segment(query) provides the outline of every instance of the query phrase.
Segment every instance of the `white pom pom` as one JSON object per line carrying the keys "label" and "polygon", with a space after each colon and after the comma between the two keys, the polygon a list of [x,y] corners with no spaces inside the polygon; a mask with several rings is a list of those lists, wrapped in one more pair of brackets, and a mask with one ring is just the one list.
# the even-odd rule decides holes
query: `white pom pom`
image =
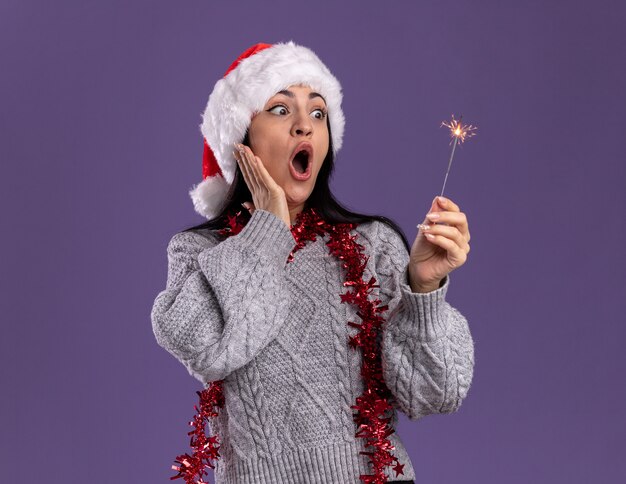
{"label": "white pom pom", "polygon": [[221,175],[217,175],[205,179],[200,183],[188,192],[193,202],[195,211],[208,219],[212,219],[219,214],[225,202],[230,186]]}

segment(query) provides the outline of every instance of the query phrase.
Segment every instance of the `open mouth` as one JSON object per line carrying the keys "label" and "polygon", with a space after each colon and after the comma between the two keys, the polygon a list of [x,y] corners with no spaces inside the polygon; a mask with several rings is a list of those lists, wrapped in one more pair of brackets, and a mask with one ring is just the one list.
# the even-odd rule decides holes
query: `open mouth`
{"label": "open mouth", "polygon": [[303,174],[307,172],[309,165],[309,152],[305,150],[300,150],[302,151],[297,152],[292,161],[293,166],[298,173]]}

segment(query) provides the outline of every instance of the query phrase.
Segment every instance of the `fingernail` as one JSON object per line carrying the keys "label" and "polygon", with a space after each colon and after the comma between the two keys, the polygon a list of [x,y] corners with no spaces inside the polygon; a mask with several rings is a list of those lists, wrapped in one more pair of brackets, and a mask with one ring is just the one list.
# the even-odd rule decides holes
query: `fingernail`
{"label": "fingernail", "polygon": [[436,220],[440,218],[440,214],[436,213],[429,213],[428,215],[427,213],[427,218],[431,220]]}
{"label": "fingernail", "polygon": [[446,200],[446,199],[440,196],[438,198],[439,202],[443,205],[445,205],[447,201]]}
{"label": "fingernail", "polygon": [[425,224],[418,224],[417,227],[421,230],[429,230],[430,228],[430,226]]}

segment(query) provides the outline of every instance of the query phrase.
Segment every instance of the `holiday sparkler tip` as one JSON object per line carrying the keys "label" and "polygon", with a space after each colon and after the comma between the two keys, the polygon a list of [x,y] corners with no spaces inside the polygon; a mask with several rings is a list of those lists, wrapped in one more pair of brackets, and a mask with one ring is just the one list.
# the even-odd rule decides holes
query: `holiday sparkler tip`
{"label": "holiday sparkler tip", "polygon": [[465,125],[461,124],[462,114],[458,120],[454,119],[454,114],[452,114],[452,120],[448,123],[444,121],[441,126],[445,126],[449,128],[452,141],[453,145],[448,165],[443,185],[440,196],[443,196],[444,190],[454,155],[456,146],[459,141],[463,143],[465,139],[475,135],[474,131],[478,128],[471,125]]}
{"label": "holiday sparkler tip", "polygon": [[445,126],[449,128],[451,137],[453,140],[457,140],[461,142],[465,142],[465,139],[475,135],[474,131],[478,128],[471,125],[463,125],[461,122],[463,115],[460,116],[459,120],[454,119],[454,114],[452,114],[452,120],[448,122],[443,121],[441,126]]}

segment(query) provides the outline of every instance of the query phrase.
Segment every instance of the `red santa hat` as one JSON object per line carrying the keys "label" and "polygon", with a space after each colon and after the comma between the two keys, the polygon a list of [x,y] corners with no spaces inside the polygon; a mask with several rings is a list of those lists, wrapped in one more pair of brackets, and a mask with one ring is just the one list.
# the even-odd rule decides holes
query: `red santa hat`
{"label": "red santa hat", "polygon": [[263,43],[255,44],[242,53],[231,65],[222,79],[218,80],[213,89],[202,117],[203,121],[200,127],[204,140],[204,149],[202,173],[203,181],[189,191],[196,212],[210,219],[218,215],[226,201],[226,196],[234,179],[237,163],[232,153],[235,143],[243,140],[254,113],[262,110],[266,102],[279,91],[296,84],[304,84],[322,95],[326,101],[334,155],[341,148],[345,122],[341,107],[342,95],[340,83],[312,50],[291,41],[285,43],[267,44]]}

